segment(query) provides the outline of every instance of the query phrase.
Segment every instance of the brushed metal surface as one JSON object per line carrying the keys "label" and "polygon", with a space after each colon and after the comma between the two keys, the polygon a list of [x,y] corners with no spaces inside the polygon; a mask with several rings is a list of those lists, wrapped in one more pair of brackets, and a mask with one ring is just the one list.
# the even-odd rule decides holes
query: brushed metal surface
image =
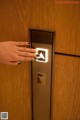
{"label": "brushed metal surface", "polygon": [[[32,92],[33,96],[32,94],[33,98],[33,120],[50,120],[50,116],[51,106],[50,107],[51,103],[50,104],[51,100],[51,72],[52,74],[51,70],[52,62],[51,64],[52,55],[51,57],[52,53],[52,45],[45,44],[33,43],[32,42],[32,46],[36,48],[43,48],[48,49],[48,61],[47,63],[37,62],[36,61],[32,62],[32,90],[33,94]],[[46,75],[46,80],[44,85],[43,82],[41,83],[38,82],[37,77],[37,73],[47,74]]]}

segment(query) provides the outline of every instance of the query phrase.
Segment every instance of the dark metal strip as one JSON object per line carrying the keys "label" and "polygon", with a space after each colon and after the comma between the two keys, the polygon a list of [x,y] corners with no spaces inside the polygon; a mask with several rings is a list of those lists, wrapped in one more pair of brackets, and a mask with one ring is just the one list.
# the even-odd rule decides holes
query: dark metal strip
{"label": "dark metal strip", "polygon": [[54,54],[65,56],[76,57],[80,58],[80,55],[70,54],[65,53],[55,52]]}

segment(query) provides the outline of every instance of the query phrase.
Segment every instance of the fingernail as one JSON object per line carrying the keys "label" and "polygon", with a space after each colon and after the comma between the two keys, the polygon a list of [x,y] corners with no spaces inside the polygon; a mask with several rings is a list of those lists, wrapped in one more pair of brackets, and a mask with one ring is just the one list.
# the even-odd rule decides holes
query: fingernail
{"label": "fingernail", "polygon": [[28,42],[29,45],[32,43]]}
{"label": "fingernail", "polygon": [[39,57],[41,55],[38,54],[35,56]]}
{"label": "fingernail", "polygon": [[36,60],[36,58],[33,59]]}
{"label": "fingernail", "polygon": [[37,60],[37,58],[34,58],[34,60]]}
{"label": "fingernail", "polygon": [[20,62],[17,64],[20,65],[22,63]]}

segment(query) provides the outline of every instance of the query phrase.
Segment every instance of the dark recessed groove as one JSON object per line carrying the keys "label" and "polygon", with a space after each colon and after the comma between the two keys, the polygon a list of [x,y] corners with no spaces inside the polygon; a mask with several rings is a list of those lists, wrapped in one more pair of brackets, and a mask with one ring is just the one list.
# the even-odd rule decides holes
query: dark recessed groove
{"label": "dark recessed groove", "polygon": [[65,56],[75,57],[80,58],[80,55],[70,54],[65,53],[55,52],[54,54]]}

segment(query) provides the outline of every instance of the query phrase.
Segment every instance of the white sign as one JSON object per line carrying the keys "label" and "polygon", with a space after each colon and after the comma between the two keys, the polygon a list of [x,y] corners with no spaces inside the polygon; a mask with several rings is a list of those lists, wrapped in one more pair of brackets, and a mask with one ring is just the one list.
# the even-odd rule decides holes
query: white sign
{"label": "white sign", "polygon": [[37,54],[39,55],[36,60],[37,62],[41,62],[46,63],[48,62],[48,49],[40,48],[36,48]]}
{"label": "white sign", "polygon": [[0,119],[3,120],[8,120],[8,112],[1,112],[0,115]]}

